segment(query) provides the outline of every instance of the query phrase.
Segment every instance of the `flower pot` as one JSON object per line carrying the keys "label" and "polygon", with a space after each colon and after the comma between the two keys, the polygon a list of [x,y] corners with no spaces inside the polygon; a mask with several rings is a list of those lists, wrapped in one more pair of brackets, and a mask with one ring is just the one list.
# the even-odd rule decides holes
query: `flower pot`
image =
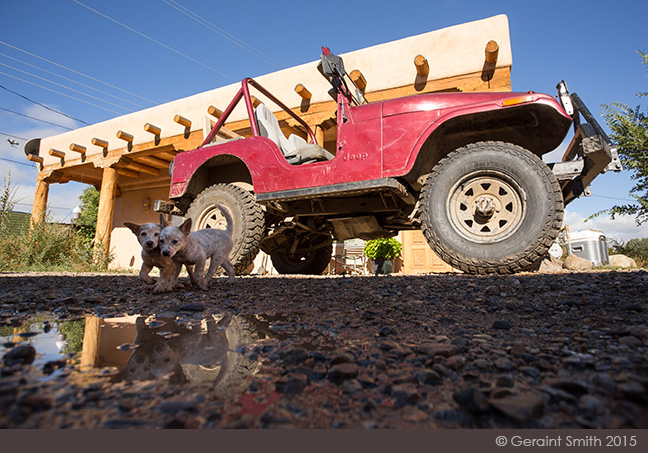
{"label": "flower pot", "polygon": [[372,266],[372,272],[374,275],[385,274],[389,274],[393,272],[393,259],[376,259],[371,261]]}

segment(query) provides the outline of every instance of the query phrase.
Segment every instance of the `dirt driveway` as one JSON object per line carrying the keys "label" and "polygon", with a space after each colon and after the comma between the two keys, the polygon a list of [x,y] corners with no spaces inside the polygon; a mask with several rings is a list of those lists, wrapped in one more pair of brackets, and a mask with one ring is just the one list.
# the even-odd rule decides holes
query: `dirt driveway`
{"label": "dirt driveway", "polygon": [[234,427],[357,428],[648,428],[648,273],[641,271],[602,272],[497,276],[442,275],[358,277],[238,277],[230,287],[223,277],[214,279],[207,293],[190,286],[157,297],[133,275],[113,274],[0,274],[1,323],[4,359],[0,373],[0,428],[203,428]]}

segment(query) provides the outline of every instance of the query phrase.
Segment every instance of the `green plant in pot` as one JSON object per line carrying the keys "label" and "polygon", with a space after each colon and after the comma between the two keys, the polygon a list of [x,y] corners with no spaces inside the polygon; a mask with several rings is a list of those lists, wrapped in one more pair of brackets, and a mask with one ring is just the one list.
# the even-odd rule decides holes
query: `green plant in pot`
{"label": "green plant in pot", "polygon": [[399,257],[402,252],[402,246],[400,242],[394,238],[380,238],[366,241],[364,248],[364,255],[372,260],[372,271],[375,275],[382,274],[390,274],[393,270],[393,259]]}

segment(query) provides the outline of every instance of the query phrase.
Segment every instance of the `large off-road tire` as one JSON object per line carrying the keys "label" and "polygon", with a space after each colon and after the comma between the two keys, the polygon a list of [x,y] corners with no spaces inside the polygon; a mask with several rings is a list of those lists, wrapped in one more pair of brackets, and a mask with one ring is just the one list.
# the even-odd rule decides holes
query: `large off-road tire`
{"label": "large off-road tire", "polygon": [[309,252],[292,254],[284,251],[275,251],[270,255],[274,268],[281,274],[302,274],[321,275],[330,263],[333,248],[331,243],[328,244]]}
{"label": "large off-road tire", "polygon": [[229,211],[233,220],[233,240],[234,244],[230,257],[233,266],[237,275],[245,272],[258,254],[265,227],[264,213],[260,205],[256,201],[252,193],[238,186],[231,184],[223,183],[211,186],[202,191],[194,200],[190,206],[185,217],[192,219],[192,231],[208,228],[216,228],[225,229],[226,221],[220,211],[213,204],[218,203],[226,207]]}
{"label": "large off-road tire", "polygon": [[500,273],[513,273],[525,270],[547,253],[558,234],[562,224],[564,205],[560,187],[554,175],[543,161],[529,151],[519,146],[501,142],[479,142],[455,150],[437,164],[427,178],[421,194],[422,230],[430,247],[447,263],[465,272],[475,274]]}

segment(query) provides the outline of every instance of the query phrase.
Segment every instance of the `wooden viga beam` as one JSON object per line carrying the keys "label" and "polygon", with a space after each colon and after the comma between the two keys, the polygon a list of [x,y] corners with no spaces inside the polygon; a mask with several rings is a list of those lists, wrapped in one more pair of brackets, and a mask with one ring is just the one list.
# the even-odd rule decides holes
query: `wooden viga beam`
{"label": "wooden viga beam", "polygon": [[485,61],[490,64],[495,64],[498,58],[499,46],[497,42],[492,40],[486,44],[485,53]]}
{"label": "wooden viga beam", "polygon": [[57,158],[64,159],[65,157],[65,152],[58,150],[52,148],[52,149],[49,150],[49,155],[50,155]]}
{"label": "wooden viga beam", "polygon": [[422,55],[417,55],[414,60],[414,62],[416,69],[418,75],[422,77],[427,77],[429,73],[429,65],[427,59]]}
{"label": "wooden viga beam", "polygon": [[[217,134],[227,139],[238,138],[242,136],[233,131],[229,129],[222,126]],[[208,114],[218,119],[223,115],[223,111],[212,105],[210,105],[207,110]]]}
{"label": "wooden viga beam", "polygon": [[145,173],[150,174],[156,176],[160,173],[159,169],[142,163],[137,162],[133,160],[122,157],[120,161],[120,165],[124,168],[137,172]]}
{"label": "wooden viga beam", "polygon": [[107,149],[109,145],[109,143],[108,141],[97,138],[93,138],[91,141],[93,145],[100,147],[104,149]]}
{"label": "wooden viga beam", "polygon": [[349,76],[354,83],[363,94],[364,94],[365,90],[366,90],[367,82],[365,78],[362,73],[358,70],[357,69],[352,71],[349,75]]}
{"label": "wooden viga beam", "polygon": [[70,150],[78,153],[82,155],[83,156],[86,154],[87,148],[84,146],[78,144],[72,143],[71,143],[69,147]]}
{"label": "wooden viga beam", "polygon": [[153,125],[147,122],[144,126],[144,130],[154,135],[155,136],[160,136],[162,131],[160,127]]}
{"label": "wooden viga beam", "polygon": [[29,161],[34,162],[41,164],[44,162],[44,158],[39,156],[35,154],[27,154],[27,156],[26,156]]}
{"label": "wooden viga beam", "polygon": [[295,86],[294,91],[301,97],[305,100],[309,100],[313,97],[312,96],[311,92],[302,84],[300,83]]}
{"label": "wooden viga beam", "polygon": [[192,121],[178,114],[175,114],[173,121],[185,127],[186,128],[190,128],[192,124]]}

